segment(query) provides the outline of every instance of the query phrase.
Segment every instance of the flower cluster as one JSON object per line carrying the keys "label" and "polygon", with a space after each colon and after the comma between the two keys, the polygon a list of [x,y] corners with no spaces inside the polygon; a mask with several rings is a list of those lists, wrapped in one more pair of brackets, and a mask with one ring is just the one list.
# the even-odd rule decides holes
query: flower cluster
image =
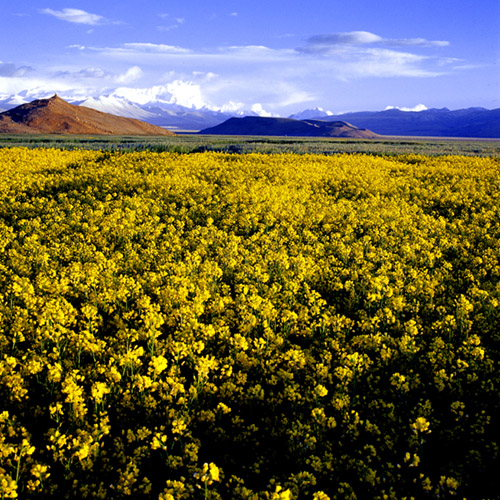
{"label": "flower cluster", "polygon": [[0,494],[1,498],[122,498],[263,500],[267,499],[444,498],[494,498],[499,460],[500,372],[500,163],[498,159],[453,156],[271,155],[116,153],[13,148],[0,150]]}

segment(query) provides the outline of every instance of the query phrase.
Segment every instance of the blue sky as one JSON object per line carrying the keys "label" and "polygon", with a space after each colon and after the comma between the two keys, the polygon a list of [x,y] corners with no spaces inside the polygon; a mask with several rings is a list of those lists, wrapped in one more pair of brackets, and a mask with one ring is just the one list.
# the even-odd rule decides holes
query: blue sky
{"label": "blue sky", "polygon": [[500,107],[500,2],[496,0],[358,0],[351,2],[332,0],[254,0],[212,1],[176,0],[165,1],[89,0],[18,0],[14,2],[3,1],[0,7],[2,26],[0,34],[0,97],[28,90],[30,95],[58,92],[64,96],[80,97],[116,94],[138,101],[161,99],[185,105],[230,110],[248,109],[283,115],[318,106],[334,112],[380,110],[390,106],[411,109],[417,106],[458,108],[481,106],[492,109]]}

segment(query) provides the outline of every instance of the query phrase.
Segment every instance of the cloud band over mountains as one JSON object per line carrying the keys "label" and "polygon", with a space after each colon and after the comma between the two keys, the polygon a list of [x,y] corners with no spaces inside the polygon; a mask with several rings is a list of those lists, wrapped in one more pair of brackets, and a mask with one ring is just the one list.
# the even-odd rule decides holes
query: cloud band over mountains
{"label": "cloud band over mountains", "polygon": [[[53,91],[73,88],[75,94],[90,94],[94,96],[113,93],[119,87],[130,86],[130,93],[134,94],[134,90],[171,86],[179,93],[179,101],[184,105],[196,107],[205,106],[212,109],[255,109],[280,113],[282,107],[300,106],[312,102],[323,103],[329,87],[354,81],[384,78],[432,78],[453,72],[458,59],[443,56],[440,51],[450,45],[448,41],[434,41],[423,38],[390,38],[366,31],[351,31],[316,35],[305,38],[303,45],[276,48],[263,45],[234,45],[195,48],[165,43],[155,43],[145,40],[130,41],[112,46],[72,45],[65,48],[65,63],[55,68],[34,68],[12,64],[0,64],[0,94],[12,88],[13,84],[2,84],[1,78],[16,77],[20,84],[25,75],[31,79],[25,85],[44,87],[49,81]],[[70,23],[97,26],[111,23],[106,17],[77,9],[47,10],[38,11]]]}

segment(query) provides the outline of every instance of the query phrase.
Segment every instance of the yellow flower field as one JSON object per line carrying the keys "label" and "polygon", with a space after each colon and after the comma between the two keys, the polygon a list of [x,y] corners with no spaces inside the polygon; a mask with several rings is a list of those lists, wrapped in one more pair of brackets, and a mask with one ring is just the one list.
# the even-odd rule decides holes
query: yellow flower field
{"label": "yellow flower field", "polygon": [[500,460],[500,162],[499,158],[351,155],[114,153],[11,148],[0,151],[0,498],[111,498],[283,500],[471,498],[495,498]]}

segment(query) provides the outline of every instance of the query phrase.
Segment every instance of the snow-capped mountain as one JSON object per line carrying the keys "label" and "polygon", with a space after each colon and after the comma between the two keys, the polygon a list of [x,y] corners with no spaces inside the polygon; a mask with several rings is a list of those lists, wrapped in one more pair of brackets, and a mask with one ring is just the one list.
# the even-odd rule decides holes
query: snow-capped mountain
{"label": "snow-capped mountain", "polygon": [[37,99],[49,98],[55,93],[53,92],[51,93],[44,90],[38,89],[33,89],[29,90],[24,90],[16,94],[8,94],[0,95],[0,109],[8,110],[23,104],[25,104]]}
{"label": "snow-capped mountain", "polygon": [[226,120],[233,115],[205,108],[197,109],[189,108],[174,104],[166,105],[153,104],[149,106],[144,106],[144,109],[154,115],[147,119],[149,123],[174,130],[188,130],[197,131],[206,128],[205,124],[210,123],[214,126]]}
{"label": "snow-capped mountain", "polygon": [[13,108],[19,105],[28,103],[29,101],[25,99],[21,96],[19,94],[15,95],[4,95],[0,96],[0,108],[4,110],[8,110]]}
{"label": "snow-capped mountain", "polygon": [[[270,117],[260,104],[254,104],[250,110],[243,110],[241,105],[226,106],[221,109],[213,108],[203,105],[203,101],[194,96],[193,100],[177,97],[168,86],[159,86],[149,89],[137,89],[119,88],[107,95],[96,97],[90,97],[81,90],[68,90],[57,94],[68,102],[123,117],[134,118],[174,131],[198,131],[214,127],[233,117]],[[289,118],[297,120],[346,121],[359,128],[365,128],[382,135],[478,137],[500,138],[500,109],[492,110],[473,108],[451,111],[447,108],[412,111],[392,108],[381,111],[346,113],[337,115],[318,107],[290,115]],[[0,95],[0,112],[35,100],[52,97],[54,93],[40,88],[22,91],[14,95]]]}
{"label": "snow-capped mountain", "polygon": [[[80,91],[73,91],[59,92],[58,95],[70,103],[83,106],[119,116],[137,119],[172,130],[186,130],[197,131],[217,125],[232,117],[252,116],[256,117],[269,115],[260,104],[253,105],[252,109],[244,110],[239,107],[233,109],[223,108],[222,110],[205,106],[185,106],[179,103],[166,86],[158,86],[148,89],[135,89],[121,88],[115,89],[111,94],[95,97],[82,95]],[[0,110],[8,110],[36,99],[52,97],[53,93],[36,89],[28,91],[23,91],[15,95],[0,95]],[[311,109],[291,116],[298,119],[329,117],[332,113],[321,108]]]}
{"label": "snow-capped mountain", "polygon": [[120,116],[134,118],[145,121],[155,125],[171,129],[194,130],[198,130],[204,127],[205,123],[218,123],[224,120],[225,116],[214,120],[212,116],[214,112],[207,110],[197,110],[159,99],[148,101],[144,99],[139,99],[140,102],[134,102],[122,96],[112,94],[107,96],[94,97],[81,101],[73,101],[72,103]]}
{"label": "snow-capped mountain", "polygon": [[75,104],[96,110],[124,117],[133,118],[145,121],[154,117],[154,114],[143,109],[125,98],[120,98],[113,96],[103,96],[99,97],[93,97],[80,101],[73,101],[72,104]]}
{"label": "snow-capped mountain", "polygon": [[325,110],[321,107],[317,107],[312,109],[308,109],[295,114],[290,115],[288,118],[299,120],[316,119],[326,118],[331,116],[335,113]]}
{"label": "snow-capped mountain", "polygon": [[[149,101],[141,96],[140,102],[134,102],[126,97],[114,94],[96,97],[82,97],[62,92],[58,94],[71,104],[79,105],[119,116],[138,119],[155,125],[174,130],[191,130],[196,131],[216,125],[235,115],[237,113],[225,113],[204,107],[200,109],[189,107],[159,99],[155,99],[156,95]],[[0,96],[0,112],[11,109],[19,105],[28,103],[36,99],[51,97],[52,94],[35,95],[22,92],[16,95]],[[252,111],[247,114],[254,114]]]}

